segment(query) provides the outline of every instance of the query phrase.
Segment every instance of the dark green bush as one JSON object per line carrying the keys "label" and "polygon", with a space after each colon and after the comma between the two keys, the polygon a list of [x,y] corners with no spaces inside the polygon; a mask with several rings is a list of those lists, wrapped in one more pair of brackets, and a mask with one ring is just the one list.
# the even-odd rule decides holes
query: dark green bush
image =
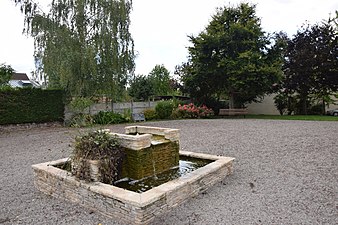
{"label": "dark green bush", "polygon": [[169,119],[175,107],[175,105],[172,100],[168,100],[170,101],[162,101],[158,103],[157,104],[155,108],[156,113],[160,119]]}
{"label": "dark green bush", "polygon": [[143,112],[144,115],[146,120],[148,121],[151,120],[157,119],[157,115],[155,109],[149,108],[147,110],[146,108]]}
{"label": "dark green bush", "polygon": [[323,104],[314,104],[316,105],[312,105],[309,110],[308,113],[310,115],[322,115],[323,113]]}
{"label": "dark green bush", "polygon": [[99,124],[105,125],[108,124],[116,124],[121,123],[128,122],[124,116],[118,113],[110,112],[100,111],[98,114],[94,115],[94,123]]}
{"label": "dark green bush", "polygon": [[207,106],[207,107],[212,109],[216,115],[219,113],[219,109],[225,109],[229,108],[229,102],[227,101],[221,101],[215,98],[211,97],[204,100],[205,101],[197,102],[198,105],[203,105]]}
{"label": "dark green bush", "polygon": [[29,123],[36,122],[34,123],[57,121],[63,121],[64,115],[64,110],[63,91],[59,90],[45,90],[33,88],[23,88],[21,89],[0,89],[0,124],[6,124]]}

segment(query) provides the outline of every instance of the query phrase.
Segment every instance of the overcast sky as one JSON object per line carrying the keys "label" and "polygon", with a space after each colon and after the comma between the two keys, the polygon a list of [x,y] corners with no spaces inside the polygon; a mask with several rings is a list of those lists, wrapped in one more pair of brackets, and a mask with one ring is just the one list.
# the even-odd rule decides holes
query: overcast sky
{"label": "overcast sky", "polygon": [[[173,74],[175,66],[185,61],[187,57],[187,51],[186,47],[190,44],[186,35],[196,35],[203,30],[209,22],[217,7],[228,6],[230,5],[235,6],[244,0],[141,0],[133,0],[133,10],[131,16],[131,27],[130,31],[134,39],[137,56],[136,61],[136,74],[142,74],[146,75],[158,64],[162,64]],[[312,24],[320,22],[324,19],[328,19],[329,15],[334,15],[335,10],[338,10],[338,0],[253,0],[245,2],[257,3],[257,16],[261,18],[261,24],[265,32],[285,31],[290,36],[296,33],[297,29],[306,21]],[[23,21],[23,17],[20,12],[19,8],[14,5],[13,0],[0,0],[0,63],[10,64],[17,72],[24,72],[28,74],[34,69],[33,50],[33,40],[22,35]],[[52,0],[35,0],[44,5]]]}

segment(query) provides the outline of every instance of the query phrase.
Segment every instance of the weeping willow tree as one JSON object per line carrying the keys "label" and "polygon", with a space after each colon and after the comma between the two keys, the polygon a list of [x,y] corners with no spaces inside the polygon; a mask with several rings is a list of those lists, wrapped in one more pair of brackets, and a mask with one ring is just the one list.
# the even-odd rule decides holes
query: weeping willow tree
{"label": "weeping willow tree", "polygon": [[50,9],[48,13],[44,13],[33,0],[13,0],[21,9],[25,16],[24,28],[24,32],[34,38],[34,54],[36,65],[36,74],[47,82],[49,88],[63,88],[70,96],[82,96],[105,95],[114,99],[118,99],[121,95],[129,78],[133,74],[134,68],[134,45],[133,40],[129,31],[130,19],[129,15],[132,8],[132,0],[53,0],[50,5]]}

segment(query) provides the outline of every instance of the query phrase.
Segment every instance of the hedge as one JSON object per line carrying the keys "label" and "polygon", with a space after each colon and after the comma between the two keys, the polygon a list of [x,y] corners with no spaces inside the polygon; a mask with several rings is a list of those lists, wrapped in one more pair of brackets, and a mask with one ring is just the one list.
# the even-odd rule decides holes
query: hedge
{"label": "hedge", "polygon": [[59,90],[45,90],[34,88],[25,88],[21,89],[8,89],[0,90],[0,124],[36,123],[56,121],[62,121],[64,117],[64,110],[63,91]]}

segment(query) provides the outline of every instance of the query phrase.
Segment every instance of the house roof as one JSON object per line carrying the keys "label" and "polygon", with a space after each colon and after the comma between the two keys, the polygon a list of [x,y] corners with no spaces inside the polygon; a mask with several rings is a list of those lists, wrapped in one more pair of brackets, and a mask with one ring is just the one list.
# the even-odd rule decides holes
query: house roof
{"label": "house roof", "polygon": [[12,76],[11,80],[28,80],[29,82],[29,79],[26,73],[13,73]]}
{"label": "house roof", "polygon": [[26,73],[13,73],[12,76],[11,80],[9,81],[9,85],[12,87],[20,87],[18,88],[25,87],[40,87],[39,83],[38,83],[34,81],[29,79]]}

